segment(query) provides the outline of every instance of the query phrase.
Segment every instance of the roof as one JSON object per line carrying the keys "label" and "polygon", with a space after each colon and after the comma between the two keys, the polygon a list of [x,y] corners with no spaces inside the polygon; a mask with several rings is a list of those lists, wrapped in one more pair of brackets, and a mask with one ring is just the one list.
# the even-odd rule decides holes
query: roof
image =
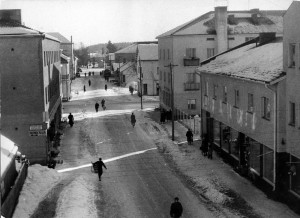
{"label": "roof", "polygon": [[71,43],[69,40],[58,32],[48,32],[47,34],[52,36],[56,38],[62,43]]}
{"label": "roof", "polygon": [[122,53],[136,53],[137,44],[136,46],[136,44],[132,44],[132,45],[126,47],[122,49],[115,52],[115,54]]}
{"label": "roof", "polygon": [[141,61],[146,60],[150,60],[157,61],[158,59],[158,44],[139,44],[138,47],[138,60],[140,57]]}
{"label": "roof", "polygon": [[10,166],[11,162],[15,160],[14,157],[14,156],[18,150],[18,148],[13,141],[12,141],[6,137],[1,134],[0,133],[1,155],[1,179],[6,172],[8,167]]}
{"label": "roof", "polygon": [[71,58],[63,54],[60,55],[61,59],[61,63],[69,63],[70,59]]}
{"label": "roof", "polygon": [[273,81],[283,76],[283,47],[282,38],[278,38],[274,41],[260,46],[256,46],[256,43],[249,44],[237,49],[216,57],[215,59],[204,65],[198,68],[197,71],[214,74],[221,75],[238,78],[263,82],[268,83]]}
{"label": "roof", "polygon": [[[266,11],[257,11],[257,19],[255,24],[250,16],[255,12],[251,11],[227,11],[227,15],[231,17],[228,20],[228,26],[230,34],[255,33],[266,32],[272,32],[283,33],[283,16],[286,11]],[[157,38],[166,37],[176,35],[183,35],[206,34],[215,34],[215,23],[214,25],[215,11],[211,11],[194,19],[181,25],[174,28],[156,37]]]}

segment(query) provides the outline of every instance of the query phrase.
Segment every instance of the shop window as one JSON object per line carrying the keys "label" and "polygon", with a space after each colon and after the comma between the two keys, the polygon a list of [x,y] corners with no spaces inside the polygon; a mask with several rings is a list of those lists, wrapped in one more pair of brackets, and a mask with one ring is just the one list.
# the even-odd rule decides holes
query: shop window
{"label": "shop window", "polygon": [[189,99],[188,102],[188,109],[192,110],[196,109],[196,100],[194,99]]}
{"label": "shop window", "polygon": [[248,112],[253,113],[254,111],[254,98],[253,94],[249,93],[248,94]]}
{"label": "shop window", "polygon": [[289,173],[291,180],[291,190],[295,192],[300,195],[300,159],[293,156],[291,156],[291,160]]}
{"label": "shop window", "polygon": [[223,125],[222,126],[222,149],[223,149],[229,153],[230,153],[230,127]]}
{"label": "shop window", "polygon": [[294,126],[295,126],[296,115],[295,104],[296,103],[290,102],[289,103],[289,125]]}
{"label": "shop window", "polygon": [[238,140],[239,136],[239,132],[233,129],[231,129],[230,138],[231,138],[230,141],[230,150],[232,155],[238,159],[239,159],[239,142]]}
{"label": "shop window", "polygon": [[289,66],[290,68],[294,68],[295,66],[295,56],[296,48],[296,44],[291,43],[289,46]]}
{"label": "shop window", "polygon": [[213,139],[215,144],[220,147],[221,144],[220,143],[221,136],[220,133],[220,122],[215,120],[213,122],[214,133],[213,131]]}
{"label": "shop window", "polygon": [[264,178],[265,178],[269,181],[273,183],[274,164],[274,154],[273,150],[267,147],[268,146],[263,146],[263,174]]}
{"label": "shop window", "polygon": [[262,113],[262,117],[268,120],[270,120],[271,111],[271,107],[269,98],[263,97],[261,99],[261,104],[262,108],[261,109]]}
{"label": "shop window", "polygon": [[250,138],[247,139],[249,139],[248,143],[249,143],[250,150],[249,159],[250,167],[256,171],[259,176],[261,171],[260,167],[261,151],[261,144],[254,140]]}

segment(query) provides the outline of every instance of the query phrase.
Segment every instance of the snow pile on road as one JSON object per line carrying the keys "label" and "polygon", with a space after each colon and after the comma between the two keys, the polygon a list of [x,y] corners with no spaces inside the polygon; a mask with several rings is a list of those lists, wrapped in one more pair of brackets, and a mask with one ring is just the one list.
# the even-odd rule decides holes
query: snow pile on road
{"label": "snow pile on road", "polygon": [[14,213],[13,218],[25,217],[29,217],[33,214],[39,203],[47,194],[61,179],[61,175],[55,170],[51,169],[47,167],[36,164],[36,165],[29,166],[28,170],[28,174],[26,179],[19,197],[19,201]]}
{"label": "snow pile on road", "polygon": [[78,177],[70,184],[64,189],[60,196],[58,200],[58,207],[56,211],[56,218],[63,218],[86,217],[97,217],[97,209],[94,202],[95,196],[89,196],[96,191],[90,191],[92,184],[89,188],[89,182],[82,177]]}

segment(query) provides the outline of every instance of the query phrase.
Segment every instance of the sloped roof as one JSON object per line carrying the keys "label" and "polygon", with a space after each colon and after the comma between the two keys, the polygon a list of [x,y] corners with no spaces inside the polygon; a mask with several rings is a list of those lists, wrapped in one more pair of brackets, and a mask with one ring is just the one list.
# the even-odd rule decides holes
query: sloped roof
{"label": "sloped roof", "polygon": [[62,43],[71,43],[69,40],[58,32],[49,32],[46,34],[48,34],[56,38]]}
{"label": "sloped roof", "polygon": [[[228,21],[229,34],[253,33],[268,32],[272,32],[283,33],[283,16],[286,11],[258,11],[257,16],[257,23],[254,23],[251,17],[251,15],[255,12],[251,11],[227,11],[227,15],[232,17]],[[215,34],[215,25],[214,23],[215,15],[214,11],[211,11],[201,16],[166,32],[156,37],[157,38],[165,37],[175,35],[183,35],[206,34]]]}
{"label": "sloped roof", "polygon": [[122,53],[136,53],[137,45],[136,44],[132,44],[132,45],[126,47],[122,49],[115,52],[115,54]]}
{"label": "sloped roof", "polygon": [[18,150],[18,148],[13,141],[12,141],[6,137],[1,134],[0,135],[1,153],[1,178],[6,173],[7,169],[10,165],[12,161],[15,161],[14,156]]}
{"label": "sloped roof", "polygon": [[219,56],[214,60],[198,68],[197,71],[208,73],[221,75],[256,81],[265,82],[271,82],[277,79],[283,75],[283,47],[282,38],[277,38],[276,40],[267,44],[260,46],[256,47],[255,43],[250,44],[237,49]]}
{"label": "sloped roof", "polygon": [[158,44],[139,44],[138,47],[138,60],[139,58],[143,61],[144,60],[158,60]]}

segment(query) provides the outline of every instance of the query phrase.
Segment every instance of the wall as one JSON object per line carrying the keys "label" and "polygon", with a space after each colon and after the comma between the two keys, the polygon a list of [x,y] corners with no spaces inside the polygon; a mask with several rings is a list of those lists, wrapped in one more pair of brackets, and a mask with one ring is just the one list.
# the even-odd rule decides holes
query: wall
{"label": "wall", "polygon": [[157,95],[156,84],[158,81],[159,77],[157,67],[157,61],[141,61],[143,77],[143,84],[147,84],[147,87],[148,95]]}

